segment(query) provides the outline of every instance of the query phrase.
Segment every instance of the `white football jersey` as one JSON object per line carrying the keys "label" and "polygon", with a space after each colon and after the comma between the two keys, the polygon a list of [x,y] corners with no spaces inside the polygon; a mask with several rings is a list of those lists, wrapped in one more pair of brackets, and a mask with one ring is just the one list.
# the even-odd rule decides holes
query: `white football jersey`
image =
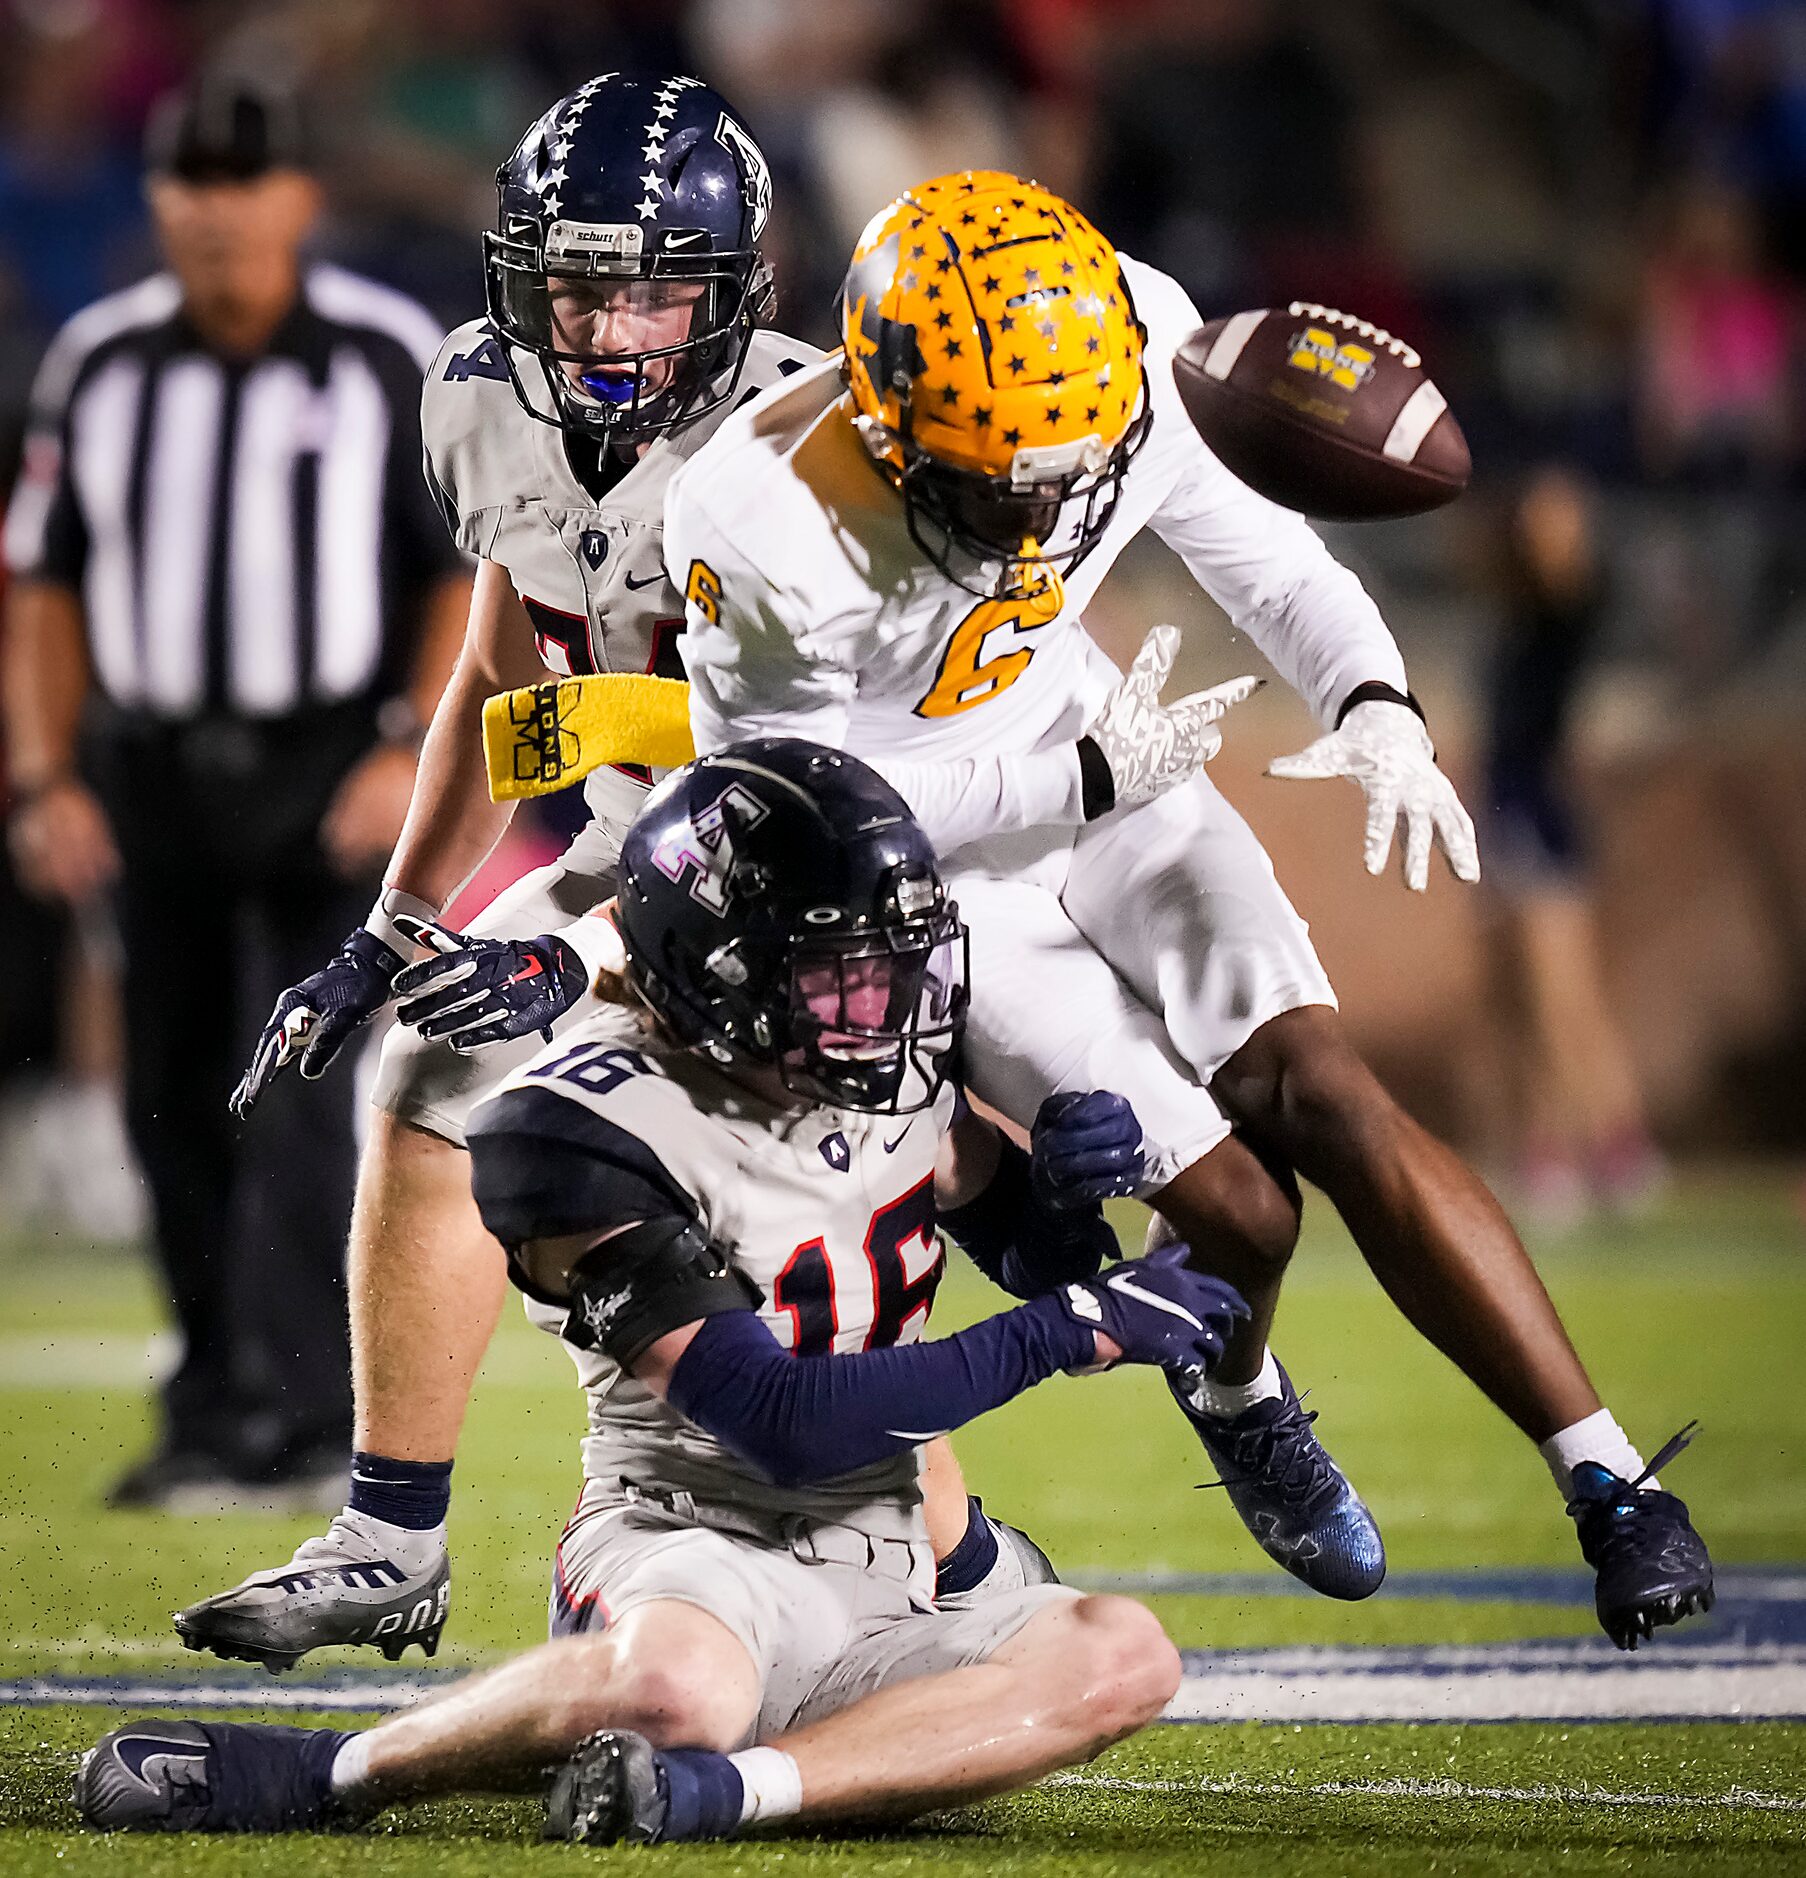
{"label": "white football jersey", "polygon": [[[944,853],[985,835],[1052,819],[1079,821],[1077,764],[1062,758],[1050,815],[1048,755],[1037,770],[1021,759],[1076,740],[1119,674],[1081,625],[1083,610],[1125,545],[1149,526],[1182,556],[1201,585],[1254,640],[1326,723],[1356,684],[1375,679],[1405,688],[1404,667],[1390,633],[1355,576],[1336,562],[1304,519],[1255,495],[1206,448],[1185,414],[1171,373],[1172,352],[1201,322],[1183,289],[1160,272],[1123,256],[1122,265],[1149,335],[1145,358],[1153,420],[1101,541],[1064,582],[1047,581],[1038,599],[984,600],[941,573],[911,540],[901,500],[869,459],[843,405],[837,357],[829,359],[734,414],[669,482],[664,549],[672,578],[689,599],[683,658],[692,684],[692,721],[699,750],[758,733],[799,735],[851,750],[890,776]],[[1057,554],[1077,533],[1074,502],[1047,546]]]}
{"label": "white football jersey", "polygon": [[[528,415],[515,394],[500,343],[481,319],[453,330],[426,374],[421,399],[426,472],[457,544],[467,553],[502,564],[533,623],[541,659],[554,673],[649,672],[682,677],[676,641],[684,626],[683,604],[665,576],[662,537],[665,491],[675,470],[713,435],[731,406],[709,414],[681,431],[656,438],[632,469],[598,502],[572,470],[560,429]],[[819,361],[821,352],[772,331],[752,335],[735,403],[742,403]],[[585,795],[600,819],[623,828],[636,811],[649,779],[646,771],[605,768],[586,780]],[[529,376],[539,368],[529,356],[516,361]]]}
{"label": "white football jersey", "polygon": [[[932,1107],[914,1115],[880,1116],[814,1106],[780,1108],[740,1087],[697,1053],[676,1046],[620,1007],[605,1007],[560,1037],[502,1087],[540,1089],[574,1103],[634,1138],[695,1203],[702,1229],[761,1298],[757,1313],[783,1346],[806,1358],[915,1342],[927,1323],[944,1262],[936,1227],[933,1176],[939,1141],[952,1120],[955,1092],[945,1087]],[[834,1521],[895,1534],[919,1505],[914,1449],[823,1485],[777,1488],[597,1350],[567,1344],[590,1402],[584,1472],[593,1479],[689,1493],[702,1501]],[[559,1335],[566,1312],[530,1301],[527,1314],[542,1328]]]}

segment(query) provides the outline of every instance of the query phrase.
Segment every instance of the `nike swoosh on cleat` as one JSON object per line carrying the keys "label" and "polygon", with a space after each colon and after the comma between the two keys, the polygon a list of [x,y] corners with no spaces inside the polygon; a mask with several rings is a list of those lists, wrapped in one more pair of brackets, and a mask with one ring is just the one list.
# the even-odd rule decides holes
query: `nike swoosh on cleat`
{"label": "nike swoosh on cleat", "polygon": [[205,1749],[198,1749],[190,1741],[173,1741],[161,1736],[126,1736],[115,1744],[114,1752],[120,1763],[132,1777],[147,1788],[154,1788],[156,1777],[177,1762],[189,1762],[204,1765],[207,1758]]}

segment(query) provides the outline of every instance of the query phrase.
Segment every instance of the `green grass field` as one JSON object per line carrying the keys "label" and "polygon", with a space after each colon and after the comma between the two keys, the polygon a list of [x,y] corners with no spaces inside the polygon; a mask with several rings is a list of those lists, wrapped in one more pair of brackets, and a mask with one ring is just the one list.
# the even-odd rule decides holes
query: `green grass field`
{"label": "green grass field", "polygon": [[[900,1834],[838,1842],[798,1840],[642,1854],[684,1871],[805,1870],[1140,1873],[1747,1871],[1806,1870],[1806,1724],[1775,1722],[1298,1725],[1274,1723],[1158,1728],[1073,1779]],[[1578,1604],[1411,1595],[1410,1573],[1575,1566],[1573,1536],[1538,1457],[1394,1313],[1319,1204],[1283,1306],[1276,1343],[1385,1528],[1396,1582],[1367,1604],[1347,1607],[1288,1595],[1219,1496],[1194,1490],[1212,1474],[1155,1382],[1136,1374],[1050,1384],[960,1438],[968,1476],[994,1509],[1030,1529],[1069,1576],[1259,1575],[1247,1589],[1151,1598],[1187,1649],[1483,1643],[1587,1634],[1592,1615]],[[239,1516],[199,1520],[102,1512],[101,1490],[149,1437],[144,1350],[157,1316],[139,1265],[51,1242],[0,1246],[0,1415],[11,1457],[0,1483],[0,1681],[99,1675],[172,1685],[166,1710],[215,1665],[182,1651],[167,1623],[172,1609],[286,1553],[317,1521]],[[1705,1432],[1666,1477],[1690,1502],[1721,1566],[1806,1564],[1806,1450],[1794,1370],[1806,1345],[1806,1234],[1783,1181],[1752,1177],[1693,1181],[1650,1222],[1548,1249],[1544,1270],[1609,1402],[1647,1451],[1694,1414]],[[135,1709],[15,1704],[0,1714],[0,1878],[26,1872],[511,1873],[603,1858],[536,1844],[537,1811],[524,1801],[424,1807],[350,1837],[249,1842],[93,1838],[76,1829],[65,1795],[78,1750]],[[575,1491],[580,1404],[560,1350],[511,1316],[491,1355],[455,1476],[453,1615],[438,1665],[485,1664],[543,1635],[546,1559]],[[952,1282],[942,1327],[992,1307],[977,1282]],[[1670,1661],[1659,1639],[1637,1668]]]}

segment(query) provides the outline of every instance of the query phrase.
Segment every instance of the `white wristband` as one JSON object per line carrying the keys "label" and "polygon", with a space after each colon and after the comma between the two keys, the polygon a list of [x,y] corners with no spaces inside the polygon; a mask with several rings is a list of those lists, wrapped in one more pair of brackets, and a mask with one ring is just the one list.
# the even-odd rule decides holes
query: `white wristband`
{"label": "white wristband", "polygon": [[588,982],[592,987],[600,970],[619,976],[626,968],[625,949],[619,932],[610,916],[599,908],[558,929],[556,934],[578,955],[584,966]]}
{"label": "white wristband", "polygon": [[365,928],[404,959],[409,959],[417,948],[417,942],[407,936],[394,922],[398,914],[429,922],[438,920],[439,908],[400,889],[384,886],[365,922]]}

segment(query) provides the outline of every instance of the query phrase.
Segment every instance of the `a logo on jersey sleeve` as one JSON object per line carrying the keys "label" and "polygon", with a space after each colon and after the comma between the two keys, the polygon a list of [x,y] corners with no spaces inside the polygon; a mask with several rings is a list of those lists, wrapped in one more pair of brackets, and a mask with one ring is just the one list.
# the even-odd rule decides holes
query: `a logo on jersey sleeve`
{"label": "a logo on jersey sleeve", "polygon": [[846,1172],[850,1166],[851,1154],[849,1145],[844,1135],[837,1131],[823,1139],[819,1145],[819,1150],[825,1162],[837,1171]]}
{"label": "a logo on jersey sleeve", "polygon": [[764,804],[743,784],[736,782],[687,822],[676,825],[652,850],[652,861],[667,878],[680,886],[690,874],[689,895],[717,915],[724,915],[731,895],[731,878],[734,865],[734,828],[755,826],[768,812]]}

